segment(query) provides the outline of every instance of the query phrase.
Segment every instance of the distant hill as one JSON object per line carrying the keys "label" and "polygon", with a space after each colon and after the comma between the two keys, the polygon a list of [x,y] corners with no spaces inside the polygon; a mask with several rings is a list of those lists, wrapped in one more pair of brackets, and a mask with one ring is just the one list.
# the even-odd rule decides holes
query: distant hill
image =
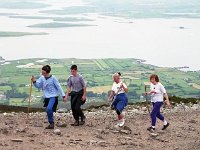
{"label": "distant hill", "polygon": [[[128,85],[129,89],[128,97],[130,102],[140,101],[144,101],[144,82],[149,82],[149,77],[153,72],[159,75],[162,83],[164,84],[170,96],[177,96],[187,98],[189,97],[198,98],[200,97],[200,71],[191,71],[185,72],[180,70],[176,68],[168,68],[160,67],[148,64],[143,64],[146,62],[142,60],[130,58],[124,59],[78,59],[73,58],[65,59],[48,59],[42,58],[40,59],[36,58],[34,59],[27,59],[10,61],[10,64],[1,65],[0,88],[0,92],[5,94],[8,100],[1,100],[0,103],[11,105],[22,106],[27,106],[27,98],[29,94],[30,82],[31,75],[36,75],[34,76],[39,77],[41,68],[43,65],[50,64],[52,68],[52,73],[57,77],[61,84],[64,90],[65,90],[66,81],[69,75],[70,70],[69,69],[72,64],[78,64],[79,72],[84,76],[88,86],[87,91],[88,102],[93,103],[101,102],[107,100],[107,94],[111,87],[113,82],[112,79],[112,74],[118,71],[122,72],[122,80]],[[37,90],[36,88],[33,88],[32,98],[32,105],[40,107],[42,104],[41,95],[42,97],[42,92]]]}
{"label": "distant hill", "polygon": [[1,55],[0,57],[0,61],[3,60],[5,60]]}

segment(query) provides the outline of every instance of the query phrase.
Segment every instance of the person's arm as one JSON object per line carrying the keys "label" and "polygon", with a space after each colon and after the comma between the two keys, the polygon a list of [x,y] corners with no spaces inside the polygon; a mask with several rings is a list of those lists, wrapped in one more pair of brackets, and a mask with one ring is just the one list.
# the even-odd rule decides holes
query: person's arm
{"label": "person's arm", "polygon": [[164,86],[161,84],[160,89],[162,93],[163,93],[166,100],[165,101],[165,102],[168,108],[169,106],[170,108],[170,103],[168,95]]}
{"label": "person's arm", "polygon": [[63,100],[65,102],[67,102],[71,88],[67,86],[67,88],[65,96]]}
{"label": "person's arm", "polygon": [[86,83],[83,78],[82,76],[80,81],[83,87],[83,93],[82,100],[85,101],[86,99]]}
{"label": "person's arm", "polygon": [[167,93],[164,93],[164,96],[166,100],[165,101],[165,102],[168,108],[169,106],[170,108],[170,103],[169,98]]}
{"label": "person's arm", "polygon": [[71,85],[72,85],[70,77],[69,78],[67,81],[67,88],[64,100],[62,101],[67,102],[69,95],[69,94],[71,90]]}
{"label": "person's arm", "polygon": [[53,78],[54,84],[58,90],[60,94],[61,94],[63,98],[65,97],[65,93],[64,93],[62,88],[60,84],[56,78],[55,77]]}
{"label": "person's arm", "polygon": [[113,91],[111,91],[109,97],[108,98],[108,102],[110,102],[112,98],[115,94],[115,92]]}
{"label": "person's arm", "polygon": [[113,83],[110,94],[108,98],[108,102],[109,104],[116,93],[115,92],[115,84]]}
{"label": "person's arm", "polygon": [[128,88],[126,84],[122,82],[121,88],[122,87],[127,94],[128,92]]}
{"label": "person's arm", "polygon": [[86,86],[84,86],[83,90],[84,92],[83,93],[82,100],[85,101],[86,99]]}
{"label": "person's arm", "polygon": [[34,86],[39,89],[42,89],[43,81],[42,82],[42,77],[40,77],[40,78],[36,80],[34,76],[33,75],[31,79],[32,81]]}

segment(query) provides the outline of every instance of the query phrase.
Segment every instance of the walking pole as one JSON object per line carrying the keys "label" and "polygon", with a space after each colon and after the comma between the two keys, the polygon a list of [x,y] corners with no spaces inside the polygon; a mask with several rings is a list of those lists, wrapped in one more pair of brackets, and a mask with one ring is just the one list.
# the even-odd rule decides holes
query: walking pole
{"label": "walking pole", "polygon": [[32,88],[33,82],[31,79],[30,90],[28,102],[28,115],[30,112],[30,104],[32,92]]}
{"label": "walking pole", "polygon": [[[150,115],[150,109],[148,104],[147,95],[145,95],[145,97],[146,103],[145,101],[147,109]],[[145,94],[147,91],[147,86],[150,86],[150,83],[148,82],[144,82],[145,88]]]}

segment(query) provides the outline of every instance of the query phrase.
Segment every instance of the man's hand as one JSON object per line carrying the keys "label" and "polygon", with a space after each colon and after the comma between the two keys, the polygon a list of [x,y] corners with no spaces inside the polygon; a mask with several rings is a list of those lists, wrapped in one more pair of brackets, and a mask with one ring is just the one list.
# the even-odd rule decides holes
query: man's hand
{"label": "man's hand", "polygon": [[68,98],[68,95],[67,95],[63,98],[63,102],[67,102]]}
{"label": "man's hand", "polygon": [[83,95],[82,97],[82,101],[85,101],[86,99],[86,95]]}

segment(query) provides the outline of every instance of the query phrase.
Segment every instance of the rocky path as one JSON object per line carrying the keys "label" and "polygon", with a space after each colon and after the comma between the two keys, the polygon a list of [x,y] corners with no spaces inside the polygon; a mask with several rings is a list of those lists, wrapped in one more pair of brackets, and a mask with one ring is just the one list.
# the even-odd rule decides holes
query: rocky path
{"label": "rocky path", "polygon": [[23,113],[6,113],[0,114],[0,150],[36,150],[40,149],[45,150],[99,150],[141,150],[200,150],[200,105],[196,104],[191,106],[178,105],[174,108],[170,110],[163,110],[166,117],[170,122],[171,124],[167,130],[163,131],[161,130],[162,122],[158,121],[157,124],[156,133],[151,134],[145,130],[150,124],[149,115],[145,107],[135,106],[128,106],[126,113],[126,122],[124,127],[116,129],[114,126],[116,122],[116,113],[105,107],[101,109],[94,109],[89,112],[85,112],[87,119],[86,125],[75,127],[69,126],[73,121],[71,113],[55,113],[57,123],[56,130],[45,130],[44,128],[48,125],[46,119],[46,113],[31,113],[27,119],[27,114]]}

